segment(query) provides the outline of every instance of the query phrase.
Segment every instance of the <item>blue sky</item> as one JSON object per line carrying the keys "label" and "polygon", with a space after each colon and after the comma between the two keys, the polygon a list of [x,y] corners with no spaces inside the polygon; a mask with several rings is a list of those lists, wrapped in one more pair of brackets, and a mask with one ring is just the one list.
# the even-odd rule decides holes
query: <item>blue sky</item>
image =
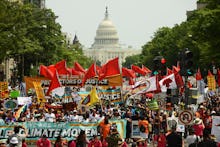
{"label": "blue sky", "polygon": [[119,37],[119,41],[121,44],[130,45],[136,48],[141,48],[146,42],[150,41],[155,31],[164,26],[172,27],[176,24],[180,24],[181,22],[186,21],[186,11],[192,10],[196,9],[196,0],[46,0],[46,7],[52,9],[58,17],[57,21],[61,24],[63,32],[66,32],[73,37],[76,33],[81,43],[86,47],[90,47],[94,40],[98,26],[104,17],[105,7],[108,6],[109,13],[109,17],[112,21],[116,28],[118,32]]}

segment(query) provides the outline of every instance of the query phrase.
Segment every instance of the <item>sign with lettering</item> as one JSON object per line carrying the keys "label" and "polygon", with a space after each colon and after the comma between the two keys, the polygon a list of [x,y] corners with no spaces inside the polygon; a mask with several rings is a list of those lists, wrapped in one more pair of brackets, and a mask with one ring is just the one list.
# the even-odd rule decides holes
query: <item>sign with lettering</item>
{"label": "sign with lettering", "polygon": [[[122,101],[121,90],[119,89],[114,89],[108,90],[102,89],[98,89],[97,92],[99,98],[104,101],[109,101],[113,103],[121,103]],[[83,99],[91,92],[78,92],[78,93],[82,98]]]}
{"label": "sign with lettering", "polygon": [[[97,129],[100,123],[101,122],[95,122],[91,123],[85,122],[80,123],[78,122],[61,122],[57,123],[47,122],[23,122],[25,123],[7,124],[0,124],[0,140],[8,137],[8,133],[9,135],[13,129],[14,125],[19,125],[23,126],[27,129],[28,133],[28,135],[26,139],[27,142],[36,142],[42,135],[46,135],[51,141],[57,140],[56,139],[60,134],[64,139],[68,140],[72,140],[75,137],[77,137],[81,130],[85,130],[86,134],[87,137],[90,138],[94,136],[92,135],[100,135]],[[126,125],[127,121],[122,119],[118,120],[110,120],[110,123],[116,123],[117,127],[117,129],[121,137],[124,138],[126,137]]]}

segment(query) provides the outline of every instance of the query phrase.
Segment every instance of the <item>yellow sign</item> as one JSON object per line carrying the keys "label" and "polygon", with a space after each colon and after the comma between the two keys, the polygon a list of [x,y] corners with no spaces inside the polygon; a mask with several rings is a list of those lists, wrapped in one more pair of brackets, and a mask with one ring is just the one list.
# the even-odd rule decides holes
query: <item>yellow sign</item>
{"label": "yellow sign", "polygon": [[9,96],[8,83],[9,82],[0,82],[0,98],[8,98]]}
{"label": "yellow sign", "polygon": [[211,90],[216,90],[216,83],[215,78],[212,74],[212,76],[207,76],[207,79],[208,83],[207,81],[208,85],[208,89]]}
{"label": "yellow sign", "polygon": [[41,86],[41,82],[33,82],[34,87],[36,92],[37,97],[37,101],[40,102],[46,102],[46,101],[43,89]]}

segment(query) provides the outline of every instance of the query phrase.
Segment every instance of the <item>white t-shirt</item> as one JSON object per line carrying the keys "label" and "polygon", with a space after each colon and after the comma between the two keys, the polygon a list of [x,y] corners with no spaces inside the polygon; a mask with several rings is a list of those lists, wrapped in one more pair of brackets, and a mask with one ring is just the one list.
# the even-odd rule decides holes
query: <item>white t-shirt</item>
{"label": "white t-shirt", "polygon": [[55,122],[55,118],[56,118],[54,113],[48,114],[50,113],[46,113],[45,116],[46,122]]}
{"label": "white t-shirt", "polygon": [[[186,137],[186,141],[188,145],[189,145],[195,142],[196,140],[196,135],[190,135]],[[199,139],[199,138],[198,137],[198,139]]]}
{"label": "white t-shirt", "polygon": [[79,122],[79,116],[77,115],[73,116],[75,115],[71,115],[70,117],[70,121],[75,122]]}

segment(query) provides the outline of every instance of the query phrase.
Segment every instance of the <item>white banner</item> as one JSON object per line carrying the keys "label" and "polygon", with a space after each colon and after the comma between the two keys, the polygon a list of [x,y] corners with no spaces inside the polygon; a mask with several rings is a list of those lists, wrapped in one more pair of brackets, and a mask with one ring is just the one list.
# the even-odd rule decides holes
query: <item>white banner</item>
{"label": "white banner", "polygon": [[215,135],[217,143],[218,142],[220,142],[220,116],[212,116],[213,121],[212,124],[212,129],[211,134]]}
{"label": "white banner", "polygon": [[32,98],[30,97],[17,97],[17,101],[18,105],[32,104],[30,103],[32,103]]}

